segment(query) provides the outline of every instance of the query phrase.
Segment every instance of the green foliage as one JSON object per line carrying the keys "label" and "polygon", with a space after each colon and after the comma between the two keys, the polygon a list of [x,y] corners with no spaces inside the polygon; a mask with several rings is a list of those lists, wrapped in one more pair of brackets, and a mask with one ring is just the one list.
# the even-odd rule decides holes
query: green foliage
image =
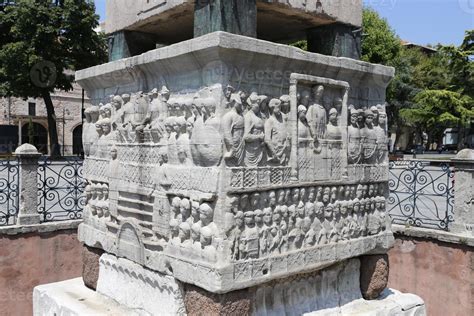
{"label": "green foliage", "polygon": [[301,40],[299,41],[298,41],[294,43],[290,44],[290,46],[293,46],[301,49],[305,51],[309,50],[308,49],[307,40]]}
{"label": "green foliage", "polygon": [[0,97],[10,96],[23,98],[32,97],[42,97],[45,103],[48,119],[49,139],[52,156],[60,156],[54,107],[50,94],[57,89],[67,91],[71,90],[74,79],[71,71],[86,68],[106,61],[106,42],[104,36],[93,31],[98,25],[98,17],[95,13],[95,7],[93,1],[87,0],[18,0],[13,3],[0,8]]}
{"label": "green foliage", "polygon": [[[0,52],[0,96],[35,97],[40,97],[45,90],[52,92],[56,89],[68,91],[72,88],[73,77],[65,73],[66,70],[73,70],[85,68],[106,61],[106,43],[101,35],[97,34],[93,29],[98,26],[98,17],[95,13],[95,7],[93,1],[81,0],[71,0],[57,1],[57,4],[50,0],[18,0],[15,4],[6,6],[3,12],[0,12],[1,45]],[[34,65],[42,61],[49,61],[53,63],[56,69],[56,79],[52,85],[46,88],[40,87],[31,80],[30,71]]]}
{"label": "green foliage", "polygon": [[415,126],[418,126],[426,130],[444,129],[451,126],[467,125],[474,116],[474,111],[471,98],[460,93],[447,90],[423,90],[414,97],[415,105],[413,108],[403,109],[400,112],[402,117]]}
{"label": "green foliage", "polygon": [[387,65],[391,65],[391,62],[399,55],[401,48],[401,41],[385,19],[381,18],[377,12],[370,8],[364,8],[363,13],[363,28],[362,51],[362,55],[361,59],[369,62]]}

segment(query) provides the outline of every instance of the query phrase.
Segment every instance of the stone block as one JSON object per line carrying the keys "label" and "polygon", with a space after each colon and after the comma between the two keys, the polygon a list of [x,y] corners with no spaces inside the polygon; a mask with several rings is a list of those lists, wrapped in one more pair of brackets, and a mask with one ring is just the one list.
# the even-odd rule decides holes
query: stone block
{"label": "stone block", "polygon": [[385,89],[394,69],[345,58],[336,58],[302,51],[296,48],[223,32],[215,32],[202,37],[77,72],[76,79],[87,91],[94,105],[86,111],[86,122],[83,126],[85,150],[84,175],[87,181],[84,222],[79,229],[79,237],[86,245],[102,248],[108,253],[129,259],[149,269],[171,275],[182,282],[193,284],[213,293],[225,293],[302,273],[310,272],[364,254],[385,253],[393,240],[386,214],[387,178],[388,169],[385,102]]}
{"label": "stone block", "polygon": [[360,284],[363,297],[368,300],[372,300],[378,298],[381,294],[387,287],[389,275],[389,263],[387,254],[383,255],[379,255],[361,256],[360,259],[361,263],[360,278]]}
{"label": "stone block", "polygon": [[82,260],[83,264],[82,271],[82,277],[85,285],[92,290],[96,290],[97,286],[97,283],[99,275],[99,262],[100,256],[105,252],[101,249],[95,248],[90,247],[86,245],[83,245],[82,252]]}

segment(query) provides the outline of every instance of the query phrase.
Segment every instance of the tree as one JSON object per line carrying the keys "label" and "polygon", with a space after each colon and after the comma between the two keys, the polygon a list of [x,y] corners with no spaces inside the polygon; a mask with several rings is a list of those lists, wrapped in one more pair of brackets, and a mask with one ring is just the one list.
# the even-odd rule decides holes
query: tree
{"label": "tree", "polygon": [[362,54],[361,59],[368,62],[387,65],[391,65],[391,63],[399,54],[402,46],[399,38],[385,19],[381,18],[377,12],[371,8],[366,7],[363,11],[363,35],[361,49],[362,47]]}
{"label": "tree", "polygon": [[7,97],[41,97],[45,102],[48,120],[50,150],[52,157],[60,155],[54,107],[51,98],[51,93],[57,89],[67,91],[72,89],[73,78],[71,71],[86,68],[106,61],[106,42],[104,36],[93,31],[98,25],[98,17],[95,13],[95,7],[93,1],[83,0],[19,0],[0,9],[0,38],[1,42],[0,55],[0,96]]}
{"label": "tree", "polygon": [[421,90],[413,97],[415,105],[409,109],[403,109],[401,115],[409,125],[416,126],[420,133],[425,132],[440,143],[444,129],[457,126],[460,137],[458,144],[459,149],[464,143],[465,132],[474,117],[474,64],[473,60],[474,50],[474,31],[466,31],[466,36],[463,42],[459,47],[451,46],[438,46],[438,53],[421,61],[415,67],[413,78]]}

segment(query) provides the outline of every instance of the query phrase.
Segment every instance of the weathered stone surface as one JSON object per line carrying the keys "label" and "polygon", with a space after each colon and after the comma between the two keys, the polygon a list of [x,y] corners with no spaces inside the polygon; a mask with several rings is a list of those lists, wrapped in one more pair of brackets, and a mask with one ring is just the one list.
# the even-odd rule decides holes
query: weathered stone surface
{"label": "weathered stone surface", "polygon": [[361,263],[360,278],[360,285],[363,297],[368,300],[372,300],[378,298],[383,291],[387,288],[389,273],[389,266],[388,255],[379,255],[361,256],[360,259]]}
{"label": "weathered stone surface", "polygon": [[193,284],[212,292],[223,293],[300,273],[313,271],[362,254],[385,253],[392,241],[385,200],[387,194],[388,168],[386,125],[384,102],[386,84],[393,74],[393,69],[352,60],[307,53],[295,48],[222,32],[216,32],[203,37],[152,51],[139,56],[79,71],[76,78],[97,105],[86,110],[86,122],[83,127],[85,148],[84,176],[87,180],[84,221],[79,230],[80,237],[86,244],[129,259],[152,270],[171,274],[182,282]]}
{"label": "weathered stone surface", "polygon": [[186,312],[188,316],[207,315],[211,316],[218,315],[251,315],[254,297],[254,295],[249,289],[230,292],[225,294],[215,294],[191,285],[185,285],[185,300]]}
{"label": "weathered stone surface", "polygon": [[457,234],[463,235],[474,236],[474,149],[464,149],[457,154],[455,158],[452,159],[453,166],[454,164],[456,181],[454,183],[454,190],[456,193],[456,197],[454,200],[454,222],[450,224],[450,231]]}
{"label": "weathered stone surface", "polygon": [[[216,1],[202,0],[198,1],[192,0],[153,0],[115,0],[107,2],[106,11],[107,20],[106,27],[106,33],[115,33],[125,30],[143,32],[156,36],[157,43],[174,43],[192,38],[194,28],[203,26],[194,24],[195,2],[197,2],[197,10],[212,3],[215,13],[220,13],[221,9],[226,9],[222,15],[215,15],[214,26],[225,26],[214,30],[233,31],[239,32],[245,29],[253,28],[252,33],[263,39],[275,41],[285,41],[304,38],[306,30],[317,26],[334,23],[340,23],[360,27],[362,22],[362,0],[346,0],[293,1],[281,0],[276,1],[256,0],[257,12],[247,12],[236,9],[241,1],[234,0]],[[240,16],[231,18],[231,8],[239,12]],[[226,19],[227,26],[220,23],[221,19]],[[225,2],[224,6],[220,7],[220,2]],[[204,24],[199,18],[195,21]],[[255,2],[255,0],[244,0],[248,2]],[[250,21],[251,25],[242,25]],[[239,34],[248,34],[246,31]],[[227,3],[233,5],[227,7]],[[211,23],[207,19],[205,23]]]}
{"label": "weathered stone surface", "polygon": [[97,283],[99,275],[99,261],[100,257],[104,252],[102,249],[94,248],[84,245],[82,249],[82,259],[83,265],[82,272],[82,276],[84,283],[87,287],[91,289],[96,290],[97,286]]}
{"label": "weathered stone surface", "polygon": [[56,315],[81,316],[86,315],[115,316],[119,315],[142,316],[148,316],[152,315],[144,311],[130,309],[109,298],[102,295],[84,286],[83,282],[81,278],[78,278],[70,280],[42,285],[35,287],[33,294],[33,316]]}
{"label": "weathered stone surface", "polygon": [[97,286],[97,292],[115,300],[133,310],[144,311],[152,315],[170,314],[171,315],[181,315],[185,314],[184,299],[183,289],[178,281],[171,276],[149,270],[129,260],[116,257],[108,254],[103,254],[100,259],[100,267],[99,278]]}

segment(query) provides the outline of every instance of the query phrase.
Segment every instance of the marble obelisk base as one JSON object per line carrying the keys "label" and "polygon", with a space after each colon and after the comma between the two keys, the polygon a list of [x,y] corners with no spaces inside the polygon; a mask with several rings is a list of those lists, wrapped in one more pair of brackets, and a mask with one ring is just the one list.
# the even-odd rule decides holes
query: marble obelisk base
{"label": "marble obelisk base", "polygon": [[160,314],[175,315],[327,315],[426,315],[423,299],[411,294],[403,294],[395,290],[385,289],[376,300],[366,300],[362,297],[360,280],[362,259],[351,259],[316,272],[297,275],[290,278],[273,281],[259,286],[223,294],[214,294],[192,285],[182,283],[170,276],[149,270],[126,259],[118,258],[109,254],[105,254],[100,257],[100,269],[96,292],[85,286],[81,278],[39,286],[34,289],[34,315],[156,315]]}

